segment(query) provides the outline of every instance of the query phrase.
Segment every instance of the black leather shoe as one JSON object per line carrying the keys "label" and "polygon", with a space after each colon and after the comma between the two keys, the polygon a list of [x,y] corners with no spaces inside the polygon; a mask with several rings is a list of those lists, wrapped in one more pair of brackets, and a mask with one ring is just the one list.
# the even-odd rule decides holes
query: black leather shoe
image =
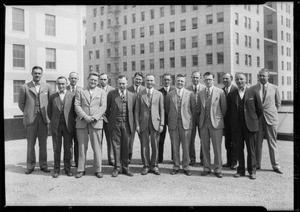
{"label": "black leather shoe", "polygon": [[275,172],[280,174],[284,174],[283,173],[279,168],[275,168],[274,171]]}
{"label": "black leather shoe", "polygon": [[229,167],[233,170],[236,170],[238,166],[236,163],[235,165],[231,165],[231,167]]}
{"label": "black leather shoe", "polygon": [[195,160],[191,160],[189,164],[191,166],[195,165]]}
{"label": "black leather shoe", "polygon": [[149,171],[149,169],[148,168],[144,168],[141,174],[142,175],[147,175]]}
{"label": "black leather shoe", "polygon": [[179,171],[180,170],[176,170],[174,168],[170,174],[173,175],[177,174]]}
{"label": "black leather shoe", "polygon": [[231,165],[227,163],[226,163],[221,166],[225,167],[230,167]]}
{"label": "black leather shoe", "polygon": [[42,171],[46,173],[49,173],[51,171],[47,168],[41,168],[41,172]]}
{"label": "black leather shoe", "polygon": [[114,171],[111,176],[113,177],[117,177],[119,173],[119,171],[118,170],[114,170]]}
{"label": "black leather shoe", "polygon": [[103,173],[101,172],[97,172],[96,171],[95,176],[99,178],[103,178]]}
{"label": "black leather shoe", "polygon": [[256,170],[261,170],[261,169],[260,165],[259,167],[256,167]]}
{"label": "black leather shoe", "polygon": [[223,177],[222,173],[215,173],[215,174],[218,178],[222,178]]}
{"label": "black leather shoe", "polygon": [[203,166],[203,162],[200,162],[199,165],[202,166]]}
{"label": "black leather shoe", "polygon": [[84,174],[85,176],[85,171],[81,172],[77,172],[77,175],[76,173],[75,178],[81,178]]}
{"label": "black leather shoe", "polygon": [[256,179],[256,174],[252,174],[248,177],[251,179]]}
{"label": "black leather shoe", "polygon": [[58,178],[59,174],[60,173],[55,172],[57,173],[55,173],[51,176],[54,178]]}
{"label": "black leather shoe", "polygon": [[123,174],[128,176],[131,177],[133,176],[133,173],[127,170],[122,172]]}
{"label": "black leather shoe", "polygon": [[245,176],[245,174],[237,173],[233,176],[236,178],[238,178],[242,176]]}
{"label": "black leather shoe", "polygon": [[158,170],[153,170],[152,172],[156,175],[161,175],[161,172],[157,169]]}
{"label": "black leather shoe", "polygon": [[211,173],[211,171],[204,171],[200,174],[203,176],[205,176]]}
{"label": "black leather shoe", "polygon": [[68,171],[65,171],[65,174],[70,177],[73,176],[72,172]]}
{"label": "black leather shoe", "polygon": [[28,169],[25,171],[25,175],[26,173],[27,175],[32,173],[34,170],[35,169]]}
{"label": "black leather shoe", "polygon": [[188,176],[191,176],[191,171],[187,170],[184,170],[184,174]]}
{"label": "black leather shoe", "polygon": [[113,162],[109,162],[108,165],[113,166],[114,166],[114,163]]}

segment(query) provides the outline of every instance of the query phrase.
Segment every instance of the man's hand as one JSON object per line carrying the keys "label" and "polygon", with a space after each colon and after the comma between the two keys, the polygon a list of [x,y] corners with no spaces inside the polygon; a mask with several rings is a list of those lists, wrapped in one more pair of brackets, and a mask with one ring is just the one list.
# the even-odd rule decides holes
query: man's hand
{"label": "man's hand", "polygon": [[163,131],[164,127],[165,126],[160,126],[159,129],[159,133],[161,133]]}
{"label": "man's hand", "polygon": [[137,126],[136,129],[137,133],[140,133],[140,126]]}
{"label": "man's hand", "polygon": [[95,119],[90,116],[85,116],[84,118],[87,123],[91,123],[93,121],[95,121],[93,120]]}

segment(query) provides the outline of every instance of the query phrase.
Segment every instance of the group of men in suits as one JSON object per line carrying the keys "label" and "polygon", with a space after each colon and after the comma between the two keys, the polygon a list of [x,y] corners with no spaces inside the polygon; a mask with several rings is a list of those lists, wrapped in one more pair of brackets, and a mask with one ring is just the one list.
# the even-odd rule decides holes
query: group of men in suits
{"label": "group of men in suits", "polygon": [[[235,82],[237,86],[232,84],[233,76],[227,73],[223,77],[224,86],[223,90],[213,85],[214,75],[210,72],[206,72],[203,76],[205,85],[200,84],[200,72],[196,71],[192,73],[192,85],[185,87],[186,81],[186,74],[177,74],[175,81],[175,87],[171,86],[172,76],[167,73],[163,75],[163,87],[158,90],[154,89],[156,80],[153,74],[146,74],[146,87],[142,86],[143,75],[140,71],[135,73],[132,86],[128,87],[128,78],[121,74],[117,79],[117,88],[109,87],[107,75],[103,73],[90,72],[88,78],[88,86],[84,88],[77,87],[78,74],[72,71],[68,78],[70,82],[63,76],[58,77],[56,81],[58,91],[53,94],[49,85],[41,81],[43,69],[36,65],[32,70],[32,81],[27,83],[20,88],[19,99],[19,108],[23,111],[27,142],[27,168],[25,174],[33,173],[36,163],[34,146],[37,137],[39,141],[39,164],[42,171],[50,172],[47,163],[47,153],[46,148],[49,122],[52,136],[54,155],[54,170],[53,177],[58,178],[60,171],[61,151],[62,143],[64,150],[64,168],[66,176],[73,176],[71,169],[71,159],[74,153],[74,164],[77,168],[76,178],[81,178],[85,173],[87,148],[90,139],[94,155],[94,167],[96,177],[102,178],[102,151],[103,129],[107,143],[108,164],[115,166],[111,177],[116,177],[121,173],[131,177],[133,173],[129,169],[133,153],[133,143],[136,131],[141,143],[141,157],[143,164],[142,176],[151,172],[157,175],[161,174],[158,164],[163,162],[164,141],[167,127],[169,132],[171,142],[173,167],[171,174],[176,175],[180,169],[180,144],[182,148],[182,168],[185,175],[190,176],[189,166],[194,165],[196,161],[195,138],[197,130],[200,138],[200,162],[203,166],[202,176],[209,174],[213,171],[218,178],[222,178],[222,166],[238,170],[234,177],[240,177],[245,175],[244,142],[247,149],[247,169],[250,175],[250,179],[256,179],[256,170],[261,169],[261,160],[262,142],[265,134],[268,142],[271,162],[274,172],[283,173],[278,163],[278,154],[276,142],[278,119],[277,111],[280,106],[278,87],[268,82],[269,72],[266,68],[259,72],[259,83],[251,88],[246,87],[246,76],[242,73],[235,73]],[[222,165],[222,157],[221,153],[223,130],[224,130],[227,163]],[[211,165],[210,150],[211,143],[213,148],[215,164]]]}

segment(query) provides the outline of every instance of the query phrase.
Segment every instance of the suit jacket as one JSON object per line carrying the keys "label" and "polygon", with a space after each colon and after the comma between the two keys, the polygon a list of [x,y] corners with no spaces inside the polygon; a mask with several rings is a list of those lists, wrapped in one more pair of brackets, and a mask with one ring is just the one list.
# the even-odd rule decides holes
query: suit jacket
{"label": "suit jacket", "polygon": [[[227,103],[227,109],[228,107],[228,94],[236,90],[238,90],[237,86],[236,86],[232,84],[231,87],[231,88],[226,97]],[[230,119],[229,119],[227,114],[229,113],[226,113],[224,118],[225,120],[225,128],[227,124],[226,125],[227,121],[230,121]],[[225,88],[224,86],[222,89],[224,92],[226,96]]]}
{"label": "suit jacket", "polygon": [[[259,117],[262,115],[263,111],[262,105],[259,94],[255,91],[254,90],[249,88],[245,88],[244,101],[244,113],[246,125],[249,131],[252,132],[257,132],[259,128],[258,121]],[[236,130],[239,124],[238,117],[238,102],[239,94],[238,89],[231,92],[228,95],[228,115],[231,121],[231,130],[233,134]]]}
{"label": "suit jacket", "polygon": [[[180,111],[182,119],[183,127],[186,130],[191,130],[193,127],[194,120],[196,113],[196,102],[194,94],[190,91],[186,90],[188,89],[183,88],[182,97],[181,107],[181,111]],[[168,115],[168,125],[169,129],[176,129],[177,125],[178,112],[177,97],[176,89],[174,89],[167,94],[166,99],[166,111]]]}
{"label": "suit jacket", "polygon": [[[164,119],[165,117],[165,125],[168,124],[168,115],[166,111],[166,97],[167,93],[164,88],[164,87],[160,88],[159,91],[163,94],[164,100],[165,115]],[[169,92],[175,89],[175,87],[171,86],[170,85]]]}
{"label": "suit jacket", "polygon": [[88,124],[84,119],[85,116],[91,116],[96,120],[90,124],[95,129],[102,129],[103,127],[103,117],[102,117],[106,109],[106,106],[107,96],[106,92],[98,87],[96,87],[91,97],[91,94],[90,96],[89,88],[82,89],[77,91],[75,95],[75,110],[77,114],[76,123],[76,128],[85,128]]}
{"label": "suit jacket", "polygon": [[[198,100],[198,99],[197,95],[201,90],[205,89],[205,85],[204,85],[200,83],[197,85],[197,94],[195,94],[194,93],[193,84],[186,87],[187,90],[191,91],[197,100]],[[198,105],[196,100],[196,115],[194,121],[195,122],[198,124],[199,124],[199,107],[198,109],[199,103]]]}
{"label": "suit jacket", "polygon": [[[116,127],[117,118],[119,114],[119,106],[118,102],[122,99],[121,98],[119,94],[118,89],[114,89],[108,93],[107,100],[107,107],[106,112],[105,112],[108,119],[108,127],[110,132],[113,131]],[[130,130],[130,134],[134,133],[135,132],[134,119],[134,114],[135,102],[136,96],[132,93],[128,91],[126,91],[126,95],[127,107],[126,106],[128,117],[128,121]]]}
{"label": "suit jacket", "polygon": [[[212,125],[215,129],[220,129],[224,128],[224,117],[226,113],[227,109],[227,103],[225,94],[223,90],[219,88],[214,86],[212,90],[211,97],[210,117]],[[199,124],[200,128],[202,128],[204,124],[205,118],[205,105],[206,103],[205,99],[206,95],[206,89],[202,89],[198,94],[198,102],[197,102],[199,110],[200,116]]]}
{"label": "suit jacket", "polygon": [[[132,85],[128,87],[127,90],[135,94],[134,87],[134,85]],[[140,88],[139,92],[140,92],[145,89],[146,89],[146,87],[141,85],[140,84]]]}
{"label": "suit jacket", "polygon": [[[61,109],[60,106],[60,97],[58,92],[56,92],[50,96],[48,107],[48,115],[50,119],[51,133],[56,133],[58,129],[60,118]],[[71,91],[66,91],[65,98],[65,102],[63,111],[65,119],[65,122],[69,133],[71,133],[75,131],[75,123],[76,116],[74,104],[75,98],[74,93],[73,95]]]}
{"label": "suit jacket", "polygon": [[[115,88],[109,85],[108,84],[105,90],[107,95],[110,91],[115,90]],[[107,122],[108,124],[108,119],[105,113],[103,116],[103,119],[106,124]],[[98,88],[103,89],[101,87]]]}
{"label": "suit jacket", "polygon": [[[33,124],[34,121],[36,116],[37,111],[35,106],[36,104],[38,94],[37,93],[33,82],[31,81],[21,86],[19,93],[19,98],[18,105],[20,109],[23,113],[23,123],[25,126],[28,125]],[[47,125],[50,121],[47,113],[48,107],[48,101],[50,96],[52,92],[50,85],[44,82],[41,82],[40,85],[39,96],[40,94],[40,111],[44,121]]]}
{"label": "suit jacket", "polygon": [[[197,87],[198,94],[201,90],[205,89],[205,85],[204,85],[200,83],[197,85],[198,89]],[[186,89],[190,91],[194,92],[193,88],[193,84],[186,87]]]}
{"label": "suit jacket", "polygon": [[[268,86],[266,92],[265,100],[262,104],[263,108],[263,114],[268,125],[278,125],[279,121],[278,116],[278,110],[281,105],[281,101],[279,93],[278,88],[277,86],[270,83],[268,83]],[[251,87],[253,89],[257,92],[260,93],[261,86],[259,82],[258,84]]]}
{"label": "suit jacket", "polygon": [[150,115],[149,110],[149,106],[151,109],[151,119],[153,126],[156,131],[159,131],[159,126],[164,126],[164,105],[163,94],[157,90],[153,89],[151,102],[148,101],[147,92],[145,88],[144,90],[140,91],[137,96],[135,113],[136,125],[140,127],[140,131],[143,132],[147,128],[149,121]]}

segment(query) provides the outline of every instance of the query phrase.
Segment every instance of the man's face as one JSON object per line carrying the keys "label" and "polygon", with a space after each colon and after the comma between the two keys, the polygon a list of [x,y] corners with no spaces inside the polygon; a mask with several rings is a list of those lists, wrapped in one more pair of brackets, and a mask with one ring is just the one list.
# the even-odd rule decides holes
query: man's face
{"label": "man's face", "polygon": [[153,88],[155,84],[155,80],[154,76],[150,75],[151,76],[147,76],[146,79],[146,85],[148,89],[149,89]]}
{"label": "man's face", "polygon": [[68,80],[69,78],[70,84],[71,86],[75,86],[77,84],[78,78],[78,77],[77,73],[72,73],[70,74]]}
{"label": "man's face", "polygon": [[107,84],[108,78],[106,74],[104,74],[100,76],[100,81],[99,79],[100,83],[100,86],[105,87]]}
{"label": "man's face", "polygon": [[269,76],[268,72],[260,72],[259,75],[259,79],[260,83],[265,84],[268,82]]}
{"label": "man's face", "polygon": [[124,91],[127,87],[128,83],[126,78],[124,76],[123,78],[119,78],[117,81],[118,87],[119,90]]}
{"label": "man's face", "polygon": [[138,75],[136,75],[134,79],[134,85],[138,87],[139,86],[141,85],[142,81],[142,77]]}
{"label": "man's face", "polygon": [[41,79],[43,73],[41,69],[33,69],[31,74],[33,78],[34,83],[35,82],[39,82]]}
{"label": "man's face", "polygon": [[59,78],[56,82],[57,86],[59,91],[64,91],[66,89],[66,85],[67,85],[66,79],[62,78],[60,80]]}
{"label": "man's face", "polygon": [[163,82],[163,86],[165,87],[169,87],[171,82],[171,76],[167,76],[169,75],[165,76],[164,75]]}
{"label": "man's face", "polygon": [[176,80],[176,86],[178,89],[182,89],[185,85],[185,77],[177,77]]}
{"label": "man's face", "polygon": [[210,88],[208,87],[211,87],[213,84],[213,75],[206,75],[204,76],[204,80],[206,87]]}
{"label": "man's face", "polygon": [[237,74],[235,77],[235,81],[237,86],[239,87],[237,88],[244,88],[246,84],[246,79],[245,75],[241,74]]}
{"label": "man's face", "polygon": [[88,84],[90,89],[94,89],[97,85],[98,83],[99,77],[94,75],[90,75],[88,79]]}
{"label": "man's face", "polygon": [[199,72],[195,72],[192,76],[192,82],[194,85],[198,85],[200,82],[200,73]]}
{"label": "man's face", "polygon": [[223,76],[223,83],[225,87],[229,87],[231,85],[232,81],[230,75],[231,74],[226,74],[224,75]]}

